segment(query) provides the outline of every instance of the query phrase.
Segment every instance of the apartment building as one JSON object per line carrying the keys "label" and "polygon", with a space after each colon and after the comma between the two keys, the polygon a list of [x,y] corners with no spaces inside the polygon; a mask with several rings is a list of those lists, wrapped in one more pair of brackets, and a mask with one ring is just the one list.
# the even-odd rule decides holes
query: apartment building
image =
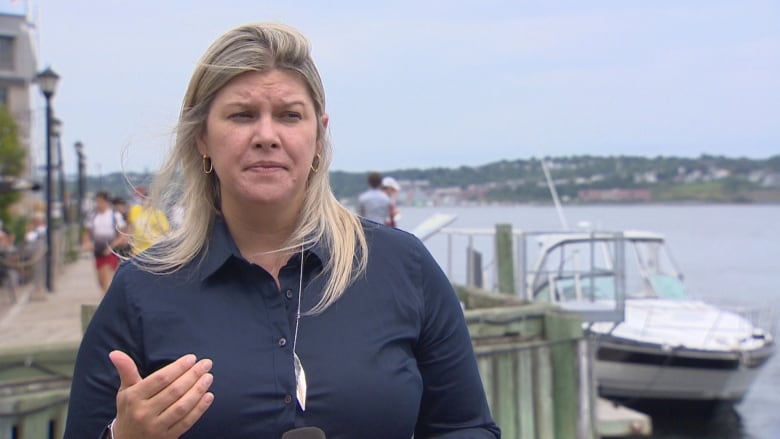
{"label": "apartment building", "polygon": [[[26,16],[0,12],[0,106],[4,104],[18,125],[19,142],[28,152],[28,174],[22,177],[34,179],[34,167],[35,159],[32,144],[33,125],[36,117],[35,111],[31,105],[31,93],[37,92],[37,87],[32,83],[38,69],[33,25],[29,22]],[[38,119],[45,115],[37,115]]]}

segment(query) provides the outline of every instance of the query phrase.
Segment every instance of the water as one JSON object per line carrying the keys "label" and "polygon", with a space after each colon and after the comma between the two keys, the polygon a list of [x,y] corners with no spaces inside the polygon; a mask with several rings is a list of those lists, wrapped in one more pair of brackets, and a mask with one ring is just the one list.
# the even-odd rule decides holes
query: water
{"label": "water", "polygon": [[[780,229],[780,205],[623,205],[619,206],[575,206],[563,208],[570,228],[576,228],[579,222],[588,222],[599,230],[648,230],[663,233],[675,259],[684,274],[687,287],[701,298],[725,305],[780,310]],[[762,439],[780,439],[780,353],[767,363],[745,399],[733,407],[718,407],[712,412],[703,413],[684,407],[656,407],[652,409],[655,438],[672,439],[735,439],[739,438]],[[401,228],[412,228],[433,213],[454,213],[459,217],[450,227],[475,228],[492,228],[498,223],[510,223],[515,229],[548,231],[561,229],[558,215],[552,206],[478,207],[418,208],[402,206]],[[465,256],[455,254],[450,262],[447,255],[447,239],[442,236],[434,236],[425,243],[439,262],[459,283],[464,281]],[[474,242],[475,247],[490,256],[489,238]],[[780,321],[776,312],[764,325],[778,328]],[[454,243],[452,248],[463,249],[465,245]]]}

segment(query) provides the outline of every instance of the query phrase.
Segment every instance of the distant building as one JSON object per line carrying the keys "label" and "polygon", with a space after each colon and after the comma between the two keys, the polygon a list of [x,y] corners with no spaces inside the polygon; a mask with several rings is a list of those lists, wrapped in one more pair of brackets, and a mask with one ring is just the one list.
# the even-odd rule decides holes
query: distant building
{"label": "distant building", "polygon": [[645,183],[650,184],[654,184],[658,182],[658,177],[656,171],[645,171],[647,172],[638,173],[634,175],[634,182],[641,184]]}
{"label": "distant building", "polygon": [[[19,130],[19,141],[31,154],[31,133],[33,121],[31,103],[31,90],[33,86],[32,82],[37,72],[37,62],[33,40],[31,27],[25,16],[0,13],[0,105],[5,105],[17,123]],[[28,153],[28,159],[32,159],[32,155]]]}
{"label": "distant building", "polygon": [[582,190],[578,191],[578,199],[585,202],[596,201],[651,201],[652,197],[651,191],[647,189],[608,189],[604,190]]}
{"label": "distant building", "polygon": [[30,180],[35,178],[35,163],[34,150],[32,146],[32,128],[34,121],[34,114],[31,104],[31,92],[34,87],[33,81],[38,69],[36,51],[33,35],[34,29],[25,15],[10,13],[0,12],[0,105],[5,105],[11,115],[15,120],[18,127],[19,143],[27,152],[27,174],[19,177]]}

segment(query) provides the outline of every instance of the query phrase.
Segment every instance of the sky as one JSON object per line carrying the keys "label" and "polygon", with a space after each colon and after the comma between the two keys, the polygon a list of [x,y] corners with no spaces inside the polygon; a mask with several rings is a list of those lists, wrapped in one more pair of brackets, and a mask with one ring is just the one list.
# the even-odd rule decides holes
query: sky
{"label": "sky", "polygon": [[[295,1],[240,0],[236,1],[174,0],[162,1],[0,0],[0,10],[25,9],[35,24],[40,71],[48,65],[62,77],[52,104],[61,122],[66,167],[75,169],[73,143],[84,143],[89,175],[122,171],[156,171],[169,147],[184,91],[198,59],[213,40],[232,27],[252,21],[281,21],[297,28],[308,37],[325,86],[331,137],[335,152],[332,170],[359,171],[482,165],[496,161],[574,155],[698,156],[705,154],[763,159],[780,153],[780,4],[775,0],[586,0],[509,0]],[[45,114],[43,98],[36,92],[34,112],[39,120]],[[35,149],[43,157],[42,134]]]}

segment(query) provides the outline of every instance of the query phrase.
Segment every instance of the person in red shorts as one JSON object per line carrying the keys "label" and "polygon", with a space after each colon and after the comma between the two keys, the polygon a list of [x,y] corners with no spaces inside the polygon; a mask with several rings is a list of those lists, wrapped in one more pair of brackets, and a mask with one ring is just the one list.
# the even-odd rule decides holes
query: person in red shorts
{"label": "person in red shorts", "polygon": [[108,192],[98,192],[95,197],[95,210],[85,223],[85,230],[82,240],[84,248],[93,250],[97,272],[98,281],[103,292],[107,291],[119,264],[119,257],[115,250],[127,243],[126,229],[127,225],[122,215],[112,208]]}

